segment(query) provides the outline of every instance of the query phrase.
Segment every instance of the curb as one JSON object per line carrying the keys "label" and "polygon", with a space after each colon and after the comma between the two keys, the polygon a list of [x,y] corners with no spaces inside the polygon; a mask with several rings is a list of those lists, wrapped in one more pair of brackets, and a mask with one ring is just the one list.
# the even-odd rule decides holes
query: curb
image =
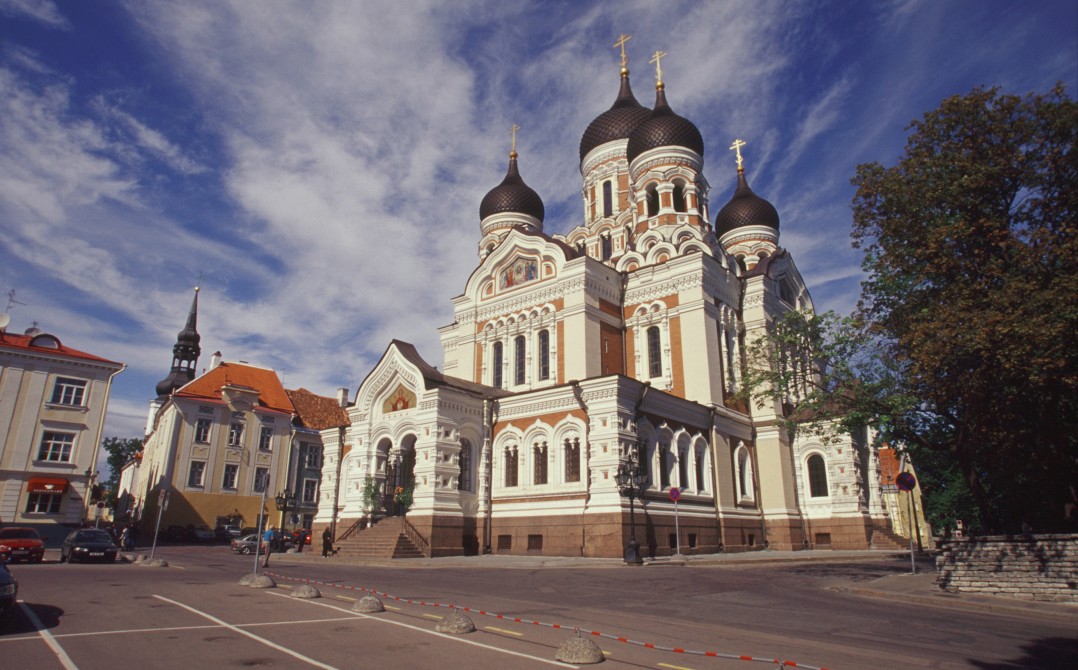
{"label": "curb", "polygon": [[995,615],[1042,619],[1078,624],[1078,608],[1074,613],[1057,610],[1059,603],[1035,601],[1021,601],[1030,605],[1026,606],[981,597],[967,595],[966,598],[977,597],[977,600],[963,599],[961,595],[942,592],[938,594],[919,594],[896,591],[885,591],[862,587],[850,586],[828,586],[827,590],[858,596],[923,605],[944,609],[987,613]]}

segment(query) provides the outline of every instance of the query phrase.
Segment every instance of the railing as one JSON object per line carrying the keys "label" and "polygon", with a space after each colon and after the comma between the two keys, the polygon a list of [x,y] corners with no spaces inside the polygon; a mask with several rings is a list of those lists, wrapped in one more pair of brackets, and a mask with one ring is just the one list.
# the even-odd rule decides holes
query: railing
{"label": "railing", "polygon": [[431,558],[431,548],[429,542],[424,538],[420,534],[410,522],[406,518],[402,516],[401,521],[402,532],[404,532],[411,542],[418,547],[425,557]]}
{"label": "railing", "polygon": [[339,542],[347,539],[365,526],[364,519],[360,518],[353,523],[349,528],[345,530],[343,534],[338,535],[335,541]]}

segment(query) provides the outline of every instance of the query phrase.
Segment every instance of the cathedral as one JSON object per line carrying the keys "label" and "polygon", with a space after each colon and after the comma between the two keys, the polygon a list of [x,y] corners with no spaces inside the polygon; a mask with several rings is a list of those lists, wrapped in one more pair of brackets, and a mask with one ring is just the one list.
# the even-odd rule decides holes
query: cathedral
{"label": "cathedral", "polygon": [[867,548],[878,545],[891,526],[881,495],[877,452],[870,429],[829,442],[809,435],[790,436],[779,421],[781,405],[758,408],[736,399],[747,344],[766,333],[769,323],[788,310],[813,310],[812,300],[792,257],[779,243],[780,218],[775,206],[751,190],[743,169],[740,139],[733,142],[729,175],[732,194],[712,218],[704,162],[705,144],[697,127],[670,107],[657,53],[653,107],[640,104],[631,87],[622,37],[620,86],[612,106],[589,123],[579,144],[584,220],[564,235],[546,233],[543,200],[523,179],[514,142],[505,177],[480,202],[476,267],[453,303],[453,321],[438,329],[445,356],[440,369],[424,360],[410,343],[392,340],[347,407],[349,425],[322,431],[324,455],[315,530],[331,525],[339,540],[361,536],[372,524],[396,516],[426,556],[496,553],[602,557],[628,556],[627,545],[644,557],[760,549]]}

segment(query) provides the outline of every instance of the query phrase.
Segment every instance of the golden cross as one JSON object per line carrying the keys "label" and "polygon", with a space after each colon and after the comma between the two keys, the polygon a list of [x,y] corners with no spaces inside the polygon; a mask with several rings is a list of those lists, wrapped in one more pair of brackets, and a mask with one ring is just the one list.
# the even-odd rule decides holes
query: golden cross
{"label": "golden cross", "polygon": [[620,47],[621,53],[621,68],[627,68],[627,56],[625,50],[625,43],[631,39],[631,35],[622,33],[614,44],[614,48]]}
{"label": "golden cross", "polygon": [[657,83],[661,84],[662,82],[661,59],[667,55],[667,53],[660,50],[655,52],[649,63],[656,63],[657,79]]}
{"label": "golden cross", "polygon": [[738,169],[741,170],[742,166],[743,159],[740,150],[741,147],[746,145],[746,142],[740,139],[735,139],[733,143],[729,148],[731,150],[735,150],[736,154],[736,160]]}
{"label": "golden cross", "polygon": [[516,133],[520,130],[520,126],[513,124],[510,129],[509,133],[512,139],[511,142],[511,151],[514,155],[516,152]]}

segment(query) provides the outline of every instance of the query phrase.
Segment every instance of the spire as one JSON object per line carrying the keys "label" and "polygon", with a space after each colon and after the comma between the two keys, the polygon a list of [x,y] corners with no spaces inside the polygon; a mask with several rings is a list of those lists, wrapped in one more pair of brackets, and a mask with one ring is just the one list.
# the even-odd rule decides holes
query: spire
{"label": "spire", "polygon": [[194,296],[185,326],[177,335],[177,340],[173,348],[173,358],[172,365],[169,375],[157,384],[156,389],[159,398],[170,395],[174,391],[194,379],[197,361],[201,352],[200,345],[200,336],[197,330],[197,318],[198,296],[201,287],[196,286],[194,290]]}

